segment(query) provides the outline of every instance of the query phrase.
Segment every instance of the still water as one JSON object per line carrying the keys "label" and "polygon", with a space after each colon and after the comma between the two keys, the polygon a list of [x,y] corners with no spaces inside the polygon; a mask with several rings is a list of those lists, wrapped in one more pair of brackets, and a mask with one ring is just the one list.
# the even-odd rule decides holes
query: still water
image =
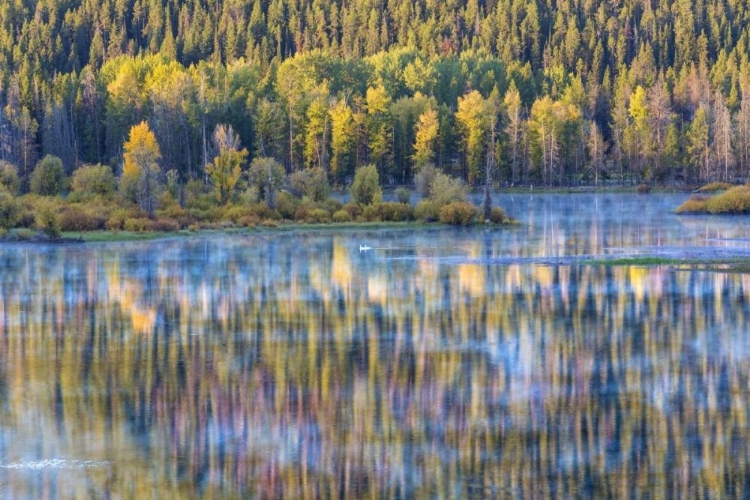
{"label": "still water", "polygon": [[750,218],[677,217],[669,212],[686,197],[681,195],[507,195],[498,201],[524,224],[511,229],[446,229],[277,233],[63,247],[7,246],[0,248],[0,499],[75,498],[446,498],[703,497],[744,496],[750,489],[750,275],[658,267],[582,265],[564,258],[683,251],[749,251]]}

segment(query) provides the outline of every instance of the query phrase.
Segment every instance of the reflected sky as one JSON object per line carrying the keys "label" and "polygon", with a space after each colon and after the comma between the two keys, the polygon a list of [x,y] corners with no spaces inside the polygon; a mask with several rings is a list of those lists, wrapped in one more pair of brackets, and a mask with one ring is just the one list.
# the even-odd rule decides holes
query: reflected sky
{"label": "reflected sky", "polygon": [[670,212],[685,195],[510,195],[499,198],[509,212],[524,222],[517,228],[276,233],[63,247],[3,246],[0,258],[0,498],[401,498],[680,497],[740,496],[748,490],[750,347],[747,321],[750,275],[659,268],[493,263],[493,258],[599,255],[648,247],[744,246],[750,235],[748,218],[675,217]]}

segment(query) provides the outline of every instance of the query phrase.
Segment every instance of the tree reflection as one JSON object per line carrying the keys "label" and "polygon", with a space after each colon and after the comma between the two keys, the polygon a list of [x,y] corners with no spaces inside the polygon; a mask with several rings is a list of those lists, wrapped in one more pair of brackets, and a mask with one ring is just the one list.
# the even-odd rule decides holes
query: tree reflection
{"label": "tree reflection", "polygon": [[458,264],[435,259],[435,244],[458,240],[452,250],[470,259],[507,252],[519,235],[478,239],[437,232],[410,238],[411,248],[358,254],[356,241],[349,237],[299,234],[245,237],[41,251],[23,246],[3,251],[0,290],[0,492],[12,498],[71,497],[292,498],[577,497],[653,496],[710,497],[738,495],[747,490],[749,346],[745,336],[749,277],[661,268]]}

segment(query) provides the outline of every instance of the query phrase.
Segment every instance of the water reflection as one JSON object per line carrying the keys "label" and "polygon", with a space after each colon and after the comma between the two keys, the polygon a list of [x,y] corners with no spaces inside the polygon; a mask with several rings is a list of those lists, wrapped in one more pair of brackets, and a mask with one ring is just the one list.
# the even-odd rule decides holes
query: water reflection
{"label": "water reflection", "polygon": [[[750,340],[746,337],[750,276],[657,268],[475,264],[442,258],[593,253],[610,246],[701,244],[704,227],[690,229],[672,215],[653,225],[663,207],[651,197],[639,221],[629,222],[623,209],[582,209],[580,198],[533,197],[509,202],[528,207],[527,227],[498,231],[359,232],[344,234],[286,234],[65,248],[6,247],[0,251],[0,494],[9,498],[290,498],[643,497],[736,497],[748,490]],[[736,227],[721,229],[721,237],[747,237]],[[363,240],[374,250],[358,252]]]}

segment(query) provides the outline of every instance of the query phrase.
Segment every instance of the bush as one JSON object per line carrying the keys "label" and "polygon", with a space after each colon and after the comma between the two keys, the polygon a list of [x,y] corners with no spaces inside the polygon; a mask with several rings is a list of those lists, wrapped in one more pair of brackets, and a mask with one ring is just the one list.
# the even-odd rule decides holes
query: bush
{"label": "bush", "polygon": [[15,166],[5,161],[0,161],[0,187],[4,187],[11,195],[16,196],[20,189],[20,179]]}
{"label": "bush", "polygon": [[704,213],[707,211],[706,206],[707,197],[703,196],[693,195],[676,209],[675,213],[680,214],[700,213]]}
{"label": "bush", "polygon": [[353,221],[358,218],[362,215],[362,209],[357,203],[351,202],[344,205],[342,209],[349,213]]}
{"label": "bush", "polygon": [[330,213],[321,208],[315,208],[308,211],[304,220],[304,222],[309,223],[330,223],[331,219]]}
{"label": "bush", "polygon": [[73,193],[85,198],[94,195],[108,196],[114,193],[116,184],[115,178],[113,172],[108,166],[100,165],[85,165],[73,171],[71,185]]}
{"label": "bush", "polygon": [[235,205],[226,207],[223,214],[223,219],[228,220],[234,223],[238,223],[240,219],[247,216],[251,214],[251,210],[249,207],[237,206]]}
{"label": "bush", "polygon": [[381,222],[380,213],[377,205],[368,205],[364,207],[362,215],[362,219],[367,222]]}
{"label": "bush", "polygon": [[187,182],[184,188],[185,206],[189,208],[199,208],[205,210],[215,204],[215,197],[212,196],[210,192],[210,187],[205,185],[203,181],[199,179],[194,179]]}
{"label": "bush", "polygon": [[490,221],[495,224],[501,224],[509,220],[503,209],[499,207],[492,207],[490,217]]}
{"label": "bush", "polygon": [[439,220],[441,207],[435,202],[429,199],[424,199],[419,202],[415,208],[414,213],[414,217],[425,222],[434,222]]}
{"label": "bush", "polygon": [[62,231],[92,231],[104,229],[108,219],[102,215],[95,215],[85,210],[78,206],[71,205],[64,208],[60,214],[60,226]]}
{"label": "bush", "polygon": [[49,238],[58,238],[61,233],[61,227],[60,218],[58,213],[59,207],[57,200],[51,199],[41,198],[37,200],[35,207],[35,218],[37,228],[43,231]]}
{"label": "bush", "polygon": [[716,214],[738,214],[750,212],[750,188],[746,186],[736,186],[729,190],[712,197],[706,201],[706,209],[709,213]]}
{"label": "bush", "polygon": [[477,209],[471,203],[463,202],[454,202],[441,207],[439,219],[441,223],[455,225],[472,225],[477,214]]}
{"label": "bush", "polygon": [[22,207],[13,196],[12,193],[3,186],[0,186],[0,229],[5,231],[14,227],[19,222],[21,215]]}
{"label": "bush", "polygon": [[44,196],[54,196],[60,193],[64,189],[66,180],[62,160],[52,155],[48,155],[36,164],[31,176],[30,185],[30,192]]}
{"label": "bush", "polygon": [[715,182],[704,185],[697,190],[702,193],[707,192],[725,191],[730,189],[734,187],[732,184],[723,182]]}
{"label": "bush", "polygon": [[408,204],[410,203],[411,196],[411,192],[407,188],[403,187],[398,187],[395,192],[396,198],[399,203]]}
{"label": "bush", "polygon": [[369,165],[356,170],[351,189],[352,200],[361,205],[369,205],[380,201],[382,197],[382,191],[379,185],[379,176],[375,165]]}
{"label": "bush", "polygon": [[333,222],[340,223],[345,223],[353,221],[352,217],[348,211],[342,209],[333,213],[332,218]]}
{"label": "bush", "polygon": [[640,194],[645,194],[650,192],[651,190],[651,186],[647,184],[639,184],[636,188],[636,192]]}
{"label": "bush", "polygon": [[427,198],[430,193],[430,187],[434,179],[440,171],[433,165],[429,164],[424,166],[423,166],[414,178],[417,190],[423,198]]}
{"label": "bush", "polygon": [[252,206],[248,207],[248,215],[252,215],[256,216],[259,220],[280,220],[281,216],[278,211],[272,209],[267,206],[263,201]]}
{"label": "bush", "polygon": [[384,202],[376,205],[380,221],[401,222],[411,220],[413,216],[413,210],[411,206],[405,203]]}
{"label": "bush", "polygon": [[322,203],[322,208],[323,208],[330,213],[333,213],[343,208],[343,204],[337,200],[329,198]]}
{"label": "bush", "polygon": [[278,193],[276,200],[276,209],[284,220],[295,220],[295,213],[301,202],[300,200],[288,193],[282,191]]}
{"label": "bush", "polygon": [[125,231],[134,232],[143,232],[149,229],[152,221],[147,218],[127,218],[124,222],[123,227]]}
{"label": "bush", "polygon": [[180,229],[178,222],[171,219],[165,218],[160,218],[154,221],[150,221],[147,227],[149,231],[163,232],[174,232]]}
{"label": "bush", "polygon": [[305,197],[314,202],[320,202],[324,201],[328,198],[330,191],[330,186],[328,182],[326,173],[324,169],[320,167],[316,167],[294,172],[290,177],[290,183],[293,190],[298,194]]}
{"label": "bush", "polygon": [[442,173],[437,173],[434,178],[430,186],[430,194],[429,198],[441,208],[451,203],[464,202],[467,200],[467,189],[460,179],[454,178]]}
{"label": "bush", "polygon": [[252,228],[256,226],[260,223],[260,219],[254,215],[247,215],[242,217],[238,221],[238,226],[243,227]]}

